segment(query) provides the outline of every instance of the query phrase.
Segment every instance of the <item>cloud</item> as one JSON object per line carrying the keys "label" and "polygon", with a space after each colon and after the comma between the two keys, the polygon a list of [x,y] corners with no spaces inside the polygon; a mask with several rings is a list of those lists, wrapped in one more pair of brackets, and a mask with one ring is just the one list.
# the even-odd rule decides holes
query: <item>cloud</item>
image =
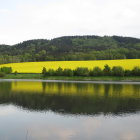
{"label": "cloud", "polygon": [[[48,39],[61,36],[70,35],[85,35],[89,34],[94,35],[117,35],[132,36],[140,38],[140,33],[137,31],[140,26],[140,14],[139,16],[140,10],[139,8],[140,4],[139,0],[108,0],[42,0],[38,1],[30,0],[20,1],[14,0],[12,4],[10,2],[6,4],[10,5],[12,6],[6,6],[0,7],[1,12],[2,7],[4,9],[8,8],[8,13],[10,10],[10,14],[3,16],[5,14],[0,12],[0,18],[1,18],[2,22],[0,25],[0,44],[5,43],[12,44],[17,43],[24,40],[38,38],[48,38]],[[0,4],[2,3],[0,0]]]}
{"label": "cloud", "polygon": [[137,135],[133,132],[126,132],[128,133],[124,133],[121,137],[122,140],[135,140]]}
{"label": "cloud", "polygon": [[[59,123],[59,125],[56,123],[51,123],[51,126],[48,122],[45,126],[45,123],[40,125],[41,124],[35,124],[37,125],[32,124],[28,127],[29,137],[30,139],[30,137],[34,139],[39,139],[44,140],[49,139],[66,140],[70,140],[71,138],[76,139],[76,137],[78,137],[82,139],[86,137],[87,138],[92,139],[92,138],[94,135],[94,131],[95,131],[100,127],[101,123],[99,120],[93,119],[92,118],[87,120],[86,119],[82,121],[79,125],[67,125],[62,123],[64,122]],[[72,123],[74,123],[73,121]]]}
{"label": "cloud", "polygon": [[6,116],[10,114],[17,112],[16,111],[14,107],[9,105],[10,106],[1,106],[0,109],[0,118],[2,116]]}

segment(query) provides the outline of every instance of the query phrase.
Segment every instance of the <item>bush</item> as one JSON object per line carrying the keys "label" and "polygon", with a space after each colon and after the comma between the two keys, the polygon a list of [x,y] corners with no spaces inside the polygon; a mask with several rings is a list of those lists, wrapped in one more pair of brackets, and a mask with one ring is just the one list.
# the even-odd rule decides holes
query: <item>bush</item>
{"label": "bush", "polygon": [[56,74],[55,70],[51,69],[50,69],[46,72],[46,76],[55,76]]}
{"label": "bush", "polygon": [[125,74],[123,75],[127,76],[131,76],[132,75],[132,71],[130,70],[125,70]]}
{"label": "bush", "polygon": [[14,73],[16,76],[18,72],[16,71]]}
{"label": "bush", "polygon": [[[57,70],[49,69],[48,72],[44,66],[42,72],[42,73],[44,77],[47,76],[133,76],[131,75],[136,76],[140,76],[140,69],[139,67],[135,67],[132,71],[130,70],[125,70],[121,67],[119,66],[115,66],[111,69],[108,65],[105,65],[103,70],[99,67],[95,67],[94,69],[89,71],[89,69],[85,67],[79,67],[74,70],[69,69],[65,69],[63,70],[60,66]],[[6,68],[2,68],[4,69],[0,69],[6,71]],[[15,76],[17,74],[16,70],[15,72]]]}
{"label": "bush", "polygon": [[93,76],[102,76],[103,75],[103,71],[100,69],[102,68],[96,67],[91,71],[90,70],[90,75]]}
{"label": "bush", "polygon": [[114,66],[112,69],[112,75],[115,76],[124,76],[125,72],[123,68],[119,66]]}
{"label": "bush", "polygon": [[47,68],[43,67],[42,72],[42,73],[45,78],[47,70],[45,69]]}
{"label": "bush", "polygon": [[103,75],[106,76],[110,76],[111,74],[111,67],[110,69],[109,65],[106,64],[104,67],[103,71]]}
{"label": "bush", "polygon": [[64,69],[63,74],[65,76],[73,76],[74,74],[73,70],[69,69]]}
{"label": "bush", "polygon": [[2,72],[6,74],[8,74],[12,73],[12,68],[10,67],[1,67],[0,70],[0,72]]}
{"label": "bush", "polygon": [[56,71],[56,76],[63,76],[63,70],[60,66]]}
{"label": "bush", "polygon": [[140,76],[140,68],[138,67],[134,67],[132,70],[132,75],[135,76]]}
{"label": "bush", "polygon": [[5,73],[1,72],[0,73],[0,77],[5,77]]}
{"label": "bush", "polygon": [[77,76],[89,76],[89,72],[88,68],[86,68],[78,67],[78,68],[74,70],[74,75]]}

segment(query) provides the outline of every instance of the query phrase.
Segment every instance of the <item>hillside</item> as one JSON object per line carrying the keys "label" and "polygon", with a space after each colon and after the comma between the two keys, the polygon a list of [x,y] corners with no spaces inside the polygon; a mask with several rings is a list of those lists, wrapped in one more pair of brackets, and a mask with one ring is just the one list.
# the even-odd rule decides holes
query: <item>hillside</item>
{"label": "hillside", "polygon": [[56,39],[48,40],[42,39],[25,41],[21,43],[15,45],[9,46],[11,45],[0,45],[0,64],[7,63],[23,62],[40,61],[58,61],[69,60],[67,61],[74,60],[103,60],[124,59],[139,59],[140,57],[140,39],[128,37],[112,36],[106,36],[102,37],[98,36],[65,36],[67,37],[54,38]]}

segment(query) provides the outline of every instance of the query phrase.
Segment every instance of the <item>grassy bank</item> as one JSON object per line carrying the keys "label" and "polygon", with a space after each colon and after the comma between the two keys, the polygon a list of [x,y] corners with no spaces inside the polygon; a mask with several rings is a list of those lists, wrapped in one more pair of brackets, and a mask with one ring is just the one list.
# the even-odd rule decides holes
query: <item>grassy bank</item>
{"label": "grassy bank", "polygon": [[49,76],[44,78],[42,75],[43,74],[18,74],[16,75],[12,74],[8,74],[4,77],[0,79],[41,79],[56,80],[76,80],[89,81],[87,80],[92,81],[102,81],[100,80],[105,81],[140,81],[140,77],[128,76],[130,77],[121,77],[107,76],[93,77],[89,77],[75,76],[71,77],[61,76]]}

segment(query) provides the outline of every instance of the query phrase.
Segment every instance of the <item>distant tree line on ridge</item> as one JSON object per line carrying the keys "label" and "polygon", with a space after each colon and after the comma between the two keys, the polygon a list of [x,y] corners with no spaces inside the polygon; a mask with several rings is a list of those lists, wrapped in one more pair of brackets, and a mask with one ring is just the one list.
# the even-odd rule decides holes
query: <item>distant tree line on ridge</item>
{"label": "distant tree line on ridge", "polygon": [[74,70],[70,69],[63,69],[60,67],[57,69],[56,70],[52,69],[48,69],[48,70],[44,67],[43,66],[42,73],[44,77],[51,76],[71,76],[69,77],[76,76],[140,76],[140,69],[139,67],[135,67],[131,70],[125,70],[120,66],[115,66],[111,68],[109,65],[105,65],[103,70],[99,67],[95,67],[91,70],[87,69],[89,68],[83,67],[79,67]]}

